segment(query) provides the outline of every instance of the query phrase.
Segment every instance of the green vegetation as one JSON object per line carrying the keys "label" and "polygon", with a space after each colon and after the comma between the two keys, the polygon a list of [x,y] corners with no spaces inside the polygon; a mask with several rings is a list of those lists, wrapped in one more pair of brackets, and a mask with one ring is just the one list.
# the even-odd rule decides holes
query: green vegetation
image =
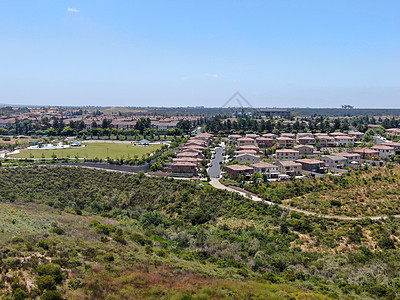
{"label": "green vegetation", "polygon": [[277,203],[281,203],[304,210],[320,213],[325,215],[358,217],[363,216],[394,215],[400,213],[400,167],[397,165],[393,166],[389,165],[388,167],[376,168],[365,170],[354,171],[338,176],[329,176],[321,178],[312,178],[293,181],[286,181],[270,183],[268,182],[263,183],[245,184],[227,179],[221,181],[226,185],[232,185],[239,186],[258,195],[264,199]]}
{"label": "green vegetation", "polygon": [[250,201],[234,193],[167,178],[147,178],[144,174],[132,175],[77,168],[49,167],[0,168],[0,209],[1,297],[30,297],[55,298],[62,294],[72,299],[95,298],[121,299],[128,298],[187,299],[243,299],[287,298],[306,299],[399,298],[400,282],[399,244],[400,224],[399,219],[353,221],[327,220],[295,213],[289,214],[276,207]]}
{"label": "green vegetation", "polygon": [[161,148],[161,144],[145,146],[134,146],[130,143],[86,143],[87,147],[80,147],[63,149],[33,150],[23,150],[19,153],[11,156],[15,158],[53,158],[54,156],[58,158],[83,158],[92,159],[96,158],[101,159],[105,159],[108,157],[115,159],[119,158],[130,159],[135,157],[142,158],[143,155],[147,155]]}

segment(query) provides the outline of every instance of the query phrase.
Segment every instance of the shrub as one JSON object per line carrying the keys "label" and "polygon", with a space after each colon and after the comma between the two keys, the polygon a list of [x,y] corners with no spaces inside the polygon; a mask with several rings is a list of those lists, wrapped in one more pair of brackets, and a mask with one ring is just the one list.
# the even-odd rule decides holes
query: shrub
{"label": "shrub", "polygon": [[145,248],[145,252],[148,254],[149,254],[153,253],[153,250],[151,246],[147,245]]}
{"label": "shrub", "polygon": [[196,210],[190,217],[190,223],[191,221],[192,225],[196,225],[203,224],[207,222],[211,219],[210,215],[207,214],[200,210]]}
{"label": "shrub", "polygon": [[142,246],[148,245],[152,245],[153,244],[152,241],[147,239],[140,234],[136,233],[135,233],[130,236],[131,240],[138,244],[140,244]]}
{"label": "shrub", "polygon": [[126,239],[121,235],[116,235],[115,237],[114,235],[114,240],[117,242],[123,244],[121,245],[126,245],[127,243]]}
{"label": "shrub", "polygon": [[12,268],[17,267],[20,262],[20,260],[16,258],[8,258],[4,260],[4,262],[7,266]]}
{"label": "shrub", "polygon": [[15,300],[23,300],[27,298],[28,296],[28,295],[25,291],[20,288],[17,288],[14,293],[13,298]]}
{"label": "shrub", "polygon": [[378,246],[382,249],[388,250],[389,249],[395,249],[395,244],[393,240],[388,236],[384,236],[386,237],[381,238],[379,242],[378,241]]}
{"label": "shrub", "polygon": [[342,204],[340,200],[338,200],[332,199],[330,202],[331,206],[341,207]]}
{"label": "shrub", "polygon": [[104,260],[112,262],[113,260],[114,262],[114,257],[112,253],[107,253],[109,254],[104,255]]}
{"label": "shrub", "polygon": [[55,281],[57,283],[61,283],[63,279],[63,274],[60,266],[59,265],[51,264],[52,263],[37,267],[37,271],[39,275],[51,275]]}
{"label": "shrub", "polygon": [[45,290],[41,296],[40,300],[63,300],[63,298],[61,294],[58,291],[54,290]]}
{"label": "shrub", "polygon": [[83,284],[82,279],[79,278],[70,280],[69,279],[68,286],[71,290],[72,289],[77,289],[81,287],[82,287]]}
{"label": "shrub", "polygon": [[56,283],[52,275],[45,275],[43,276],[38,276],[36,279],[36,283],[40,291],[48,290],[55,290],[56,288]]}
{"label": "shrub", "polygon": [[41,240],[38,242],[38,246],[44,249],[44,250],[48,250],[49,249],[49,245],[48,241]]}
{"label": "shrub", "polygon": [[64,235],[65,233],[65,232],[62,228],[56,227],[54,227],[49,231],[58,235]]}
{"label": "shrub", "polygon": [[24,242],[24,239],[20,237],[14,237],[12,240],[13,243],[19,243]]}

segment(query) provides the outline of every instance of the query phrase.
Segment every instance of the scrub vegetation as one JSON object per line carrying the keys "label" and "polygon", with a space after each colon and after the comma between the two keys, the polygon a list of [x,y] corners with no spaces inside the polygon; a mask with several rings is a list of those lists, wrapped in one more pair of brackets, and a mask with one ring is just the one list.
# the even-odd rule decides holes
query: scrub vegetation
{"label": "scrub vegetation", "polygon": [[322,178],[311,178],[299,180],[275,182],[271,183],[267,182],[246,184],[224,178],[222,182],[226,185],[238,186],[256,194],[264,199],[277,203],[281,203],[304,210],[319,213],[324,215],[358,217],[368,216],[391,215],[400,214],[400,168],[398,164],[385,167],[378,167],[345,173],[340,176],[326,176]]}
{"label": "scrub vegetation", "polygon": [[400,280],[399,245],[400,223],[398,219],[349,221],[311,217],[295,213],[290,214],[277,207],[251,201],[233,193],[191,183],[165,178],[149,178],[143,174],[131,175],[88,169],[61,167],[20,167],[0,169],[0,209],[1,297],[55,299],[66,297],[73,299],[116,299],[141,298],[174,299],[261,299],[270,298],[281,299],[376,298],[399,299]]}

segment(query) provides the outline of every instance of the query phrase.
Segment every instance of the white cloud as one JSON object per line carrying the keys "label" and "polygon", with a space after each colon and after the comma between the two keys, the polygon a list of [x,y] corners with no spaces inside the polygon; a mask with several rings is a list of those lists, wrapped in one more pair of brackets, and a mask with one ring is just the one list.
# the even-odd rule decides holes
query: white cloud
{"label": "white cloud", "polygon": [[216,79],[220,77],[219,76],[218,74],[208,74],[208,73],[204,75],[207,77]]}
{"label": "white cloud", "polygon": [[190,78],[186,77],[181,77],[181,80],[184,81],[188,80]]}
{"label": "white cloud", "polygon": [[79,10],[75,8],[67,8],[67,12],[72,13],[79,13]]}

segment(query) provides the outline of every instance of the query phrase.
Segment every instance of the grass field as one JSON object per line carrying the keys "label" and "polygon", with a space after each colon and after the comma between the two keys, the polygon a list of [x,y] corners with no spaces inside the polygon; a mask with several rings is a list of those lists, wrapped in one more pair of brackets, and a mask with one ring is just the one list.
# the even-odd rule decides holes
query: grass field
{"label": "grass field", "polygon": [[75,157],[82,158],[86,158],[91,159],[96,158],[104,159],[108,157],[115,159],[117,158],[132,159],[136,156],[140,158],[148,153],[149,154],[162,147],[159,145],[137,146],[127,143],[88,143],[86,147],[62,149],[34,150],[21,150],[20,153],[11,156],[15,158],[51,158],[54,153],[59,158],[66,157],[75,158]]}

